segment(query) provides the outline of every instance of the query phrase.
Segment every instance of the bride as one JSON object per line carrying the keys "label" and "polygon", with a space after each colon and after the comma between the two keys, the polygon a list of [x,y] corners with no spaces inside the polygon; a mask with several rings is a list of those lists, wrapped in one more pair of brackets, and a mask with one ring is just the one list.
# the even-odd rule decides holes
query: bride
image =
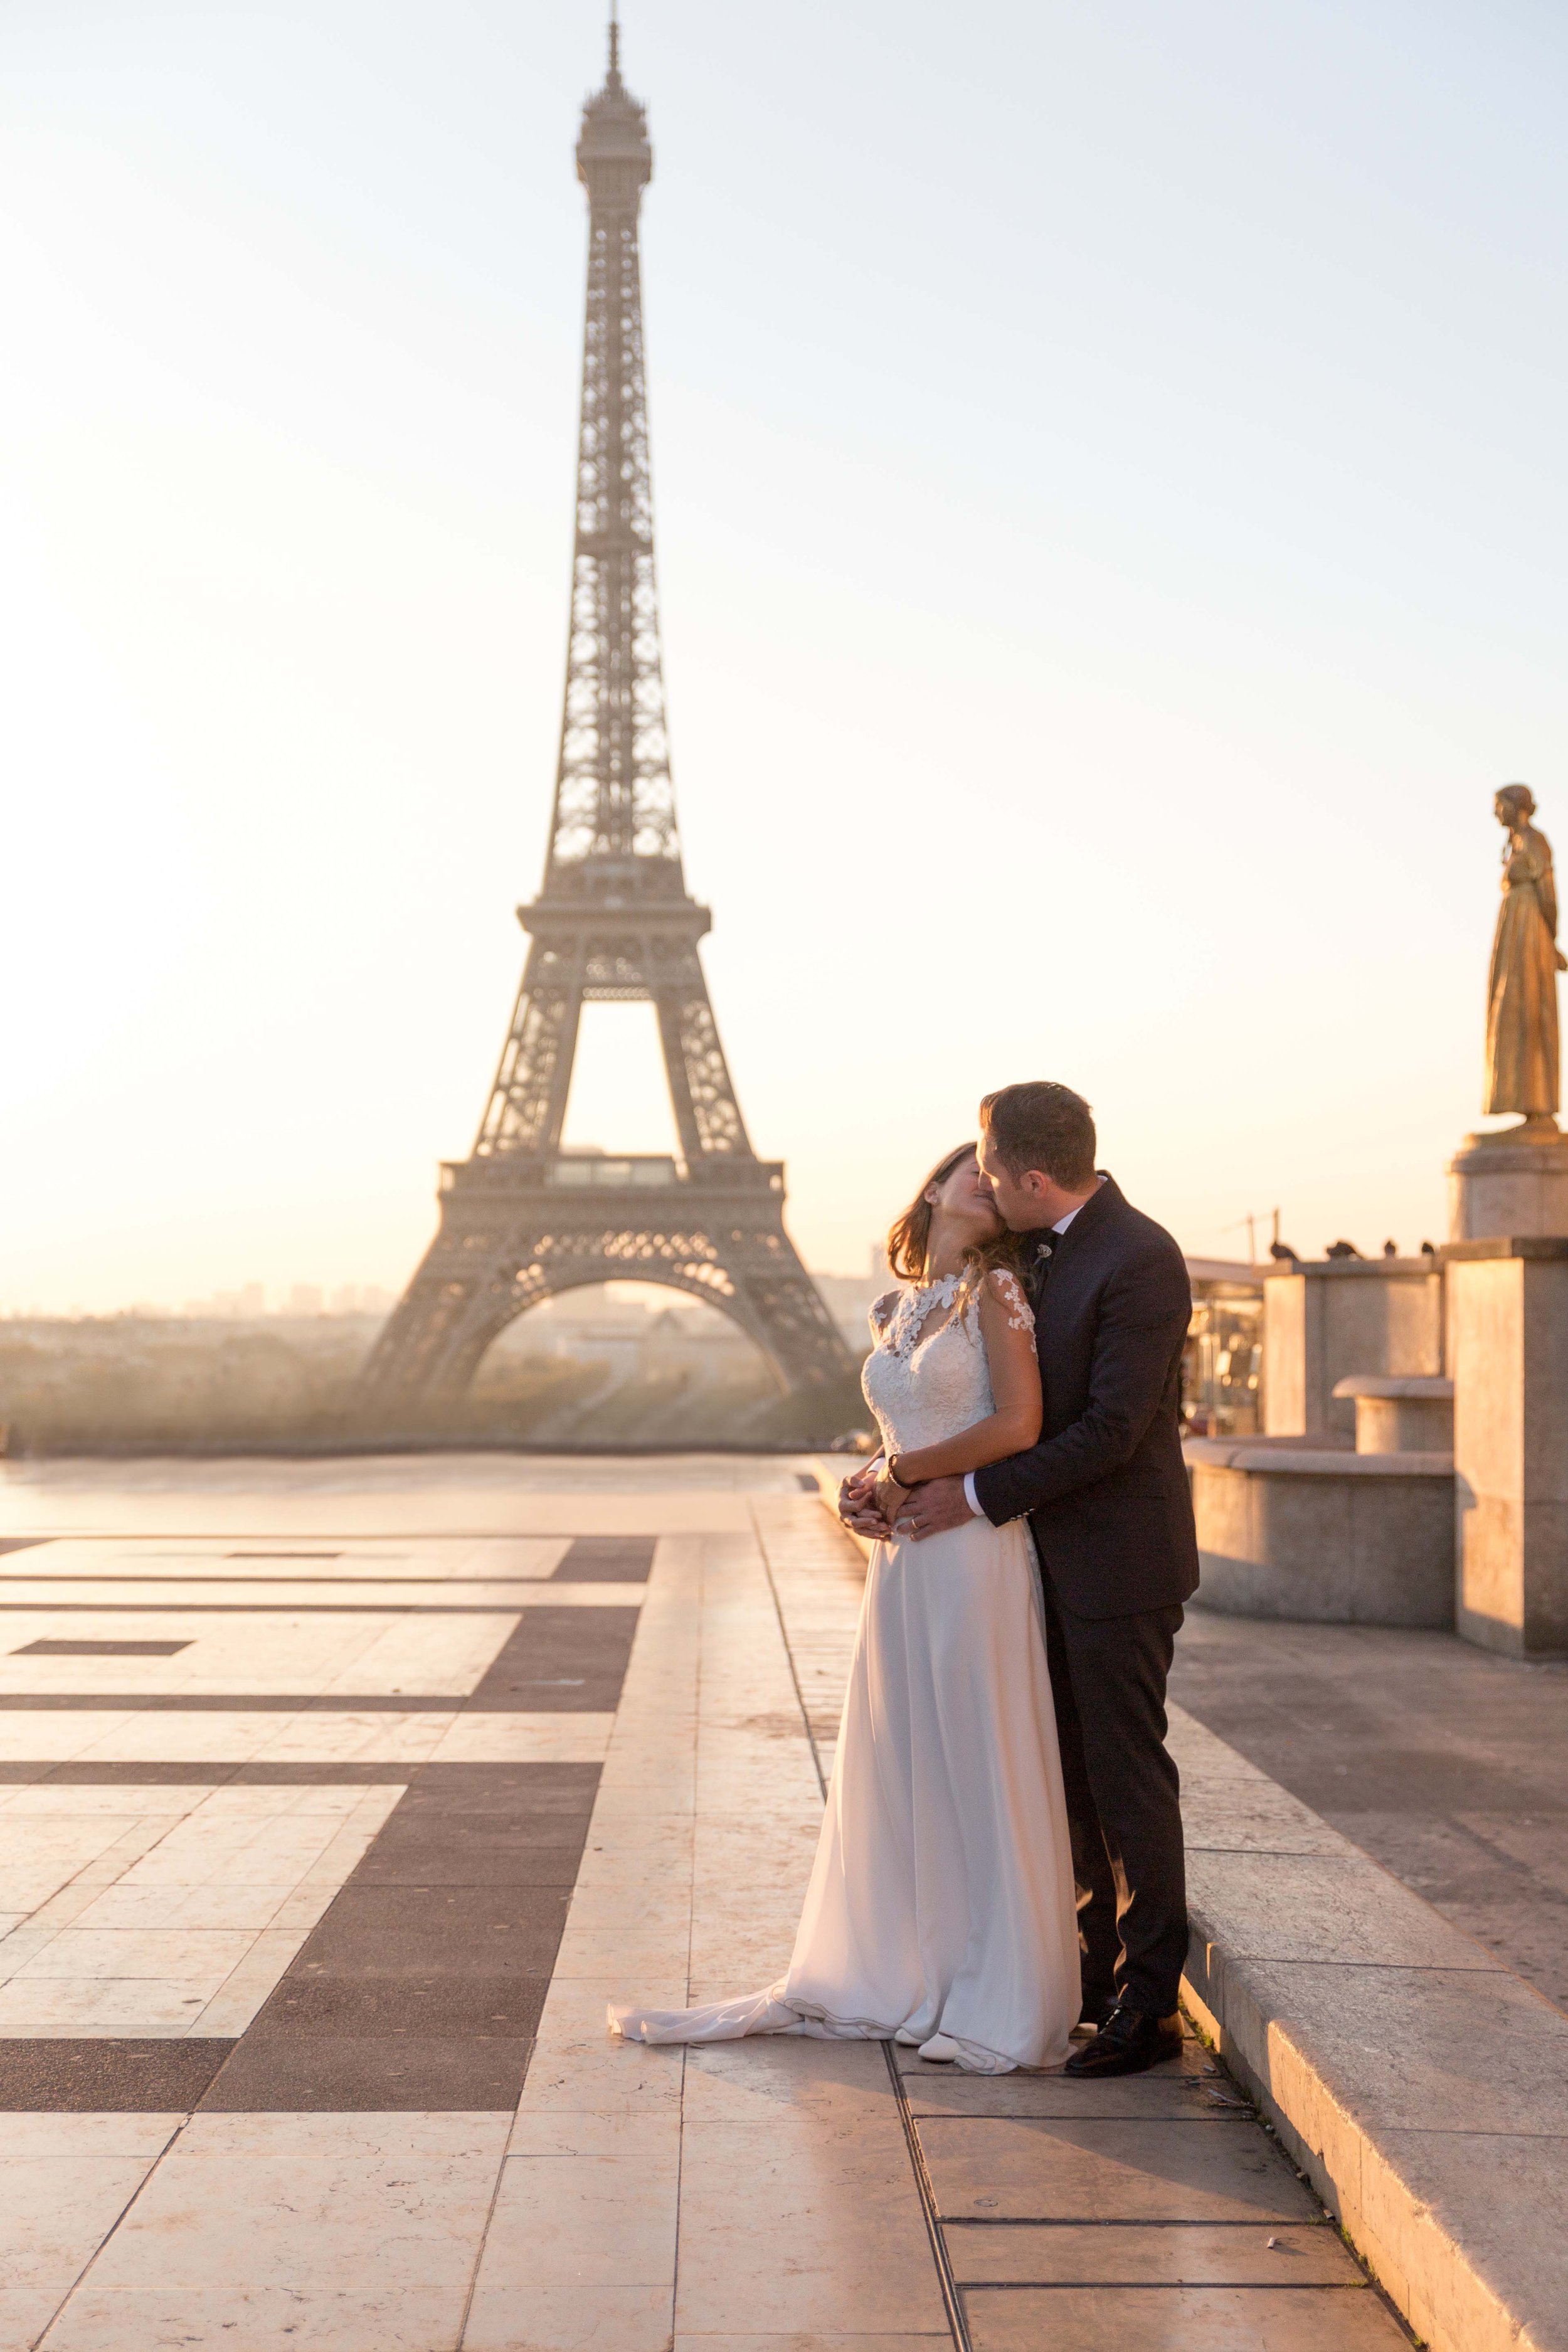
{"label": "bride", "polygon": [[882,1432],[885,1468],[876,1492],[893,1533],[872,1550],[824,1824],[788,1973],[765,1992],[679,2012],[611,2007],[609,2022],[626,2037],[651,2042],[698,2042],[777,2032],[831,2038],[890,2038],[979,2074],[1062,2064],[1081,2003],[1074,1888],[1034,1549],[1024,1519],[996,1528],[983,1517],[918,1543],[896,1531],[907,1484],[975,1469],[1034,1444],[1043,1412],[1031,1311],[1016,1269],[1018,1243],[1005,1228],[970,1143],[942,1160],[889,1235],[889,1265],[911,1286],[877,1300],[862,1385]]}

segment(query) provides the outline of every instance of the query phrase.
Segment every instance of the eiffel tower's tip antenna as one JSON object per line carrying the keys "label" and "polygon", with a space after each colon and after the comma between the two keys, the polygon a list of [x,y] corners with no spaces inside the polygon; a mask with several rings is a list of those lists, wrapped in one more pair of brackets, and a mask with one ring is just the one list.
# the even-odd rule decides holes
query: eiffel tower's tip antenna
{"label": "eiffel tower's tip antenna", "polygon": [[610,0],[610,13],[608,33],[609,75],[612,81],[619,78],[619,41],[618,0]]}

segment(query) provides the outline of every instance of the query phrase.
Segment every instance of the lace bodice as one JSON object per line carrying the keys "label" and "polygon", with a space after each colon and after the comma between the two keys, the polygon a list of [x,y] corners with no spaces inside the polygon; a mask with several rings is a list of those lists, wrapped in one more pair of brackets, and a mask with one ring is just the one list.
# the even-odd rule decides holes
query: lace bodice
{"label": "lace bodice", "polygon": [[[862,1369],[862,1390],[876,1418],[887,1453],[910,1452],[952,1436],[988,1416],[996,1408],[980,1326],[979,1295],[972,1293],[957,1315],[950,1314],[962,1286],[956,1276],[879,1298],[870,1313],[875,1344]],[[1033,1328],[1033,1318],[1021,1285],[1014,1276],[1001,1269],[986,1276],[1016,1328]]]}

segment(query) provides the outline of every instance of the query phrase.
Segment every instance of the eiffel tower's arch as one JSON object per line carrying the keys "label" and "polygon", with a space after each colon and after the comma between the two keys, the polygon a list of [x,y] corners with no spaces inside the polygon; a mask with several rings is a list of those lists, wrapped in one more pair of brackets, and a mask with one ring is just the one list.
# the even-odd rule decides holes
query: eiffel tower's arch
{"label": "eiffel tower's arch", "polygon": [[794,1388],[786,1369],[770,1344],[767,1328],[731,1291],[718,1288],[700,1270],[660,1264],[645,1265],[584,1258],[570,1265],[554,1267],[543,1279],[521,1277],[514,1283],[509,1311],[497,1320],[462,1378],[474,1379],[498,1343],[524,1321],[532,1310],[551,1301],[562,1301],[585,1290],[637,1284],[651,1290],[687,1297],[718,1312],[745,1342],[759,1368],[766,1371],[776,1392],[788,1395]]}

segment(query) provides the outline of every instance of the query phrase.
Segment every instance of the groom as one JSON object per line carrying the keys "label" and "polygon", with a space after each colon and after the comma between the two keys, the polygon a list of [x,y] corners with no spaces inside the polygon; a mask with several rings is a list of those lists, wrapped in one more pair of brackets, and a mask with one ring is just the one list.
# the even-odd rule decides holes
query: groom
{"label": "groom", "polygon": [[[1188,1938],[1177,1769],[1165,1748],[1165,1683],[1184,1603],[1199,1582],[1195,1530],[1179,1436],[1180,1364],[1192,1307],[1184,1261],[1173,1237],[1127,1202],[1112,1178],[1095,1172],[1096,1133],[1089,1106],[1065,1086],[1037,1081],[1006,1087],[982,1101],[979,1160],[1007,1226],[1035,1238],[1032,1288],[1044,1401],[1042,1436],[1031,1449],[961,1477],[940,1477],[914,1489],[897,1525],[918,1540],[984,1514],[998,1526],[1027,1514],[1042,1567],[1047,1639],[1078,1891],[1084,2018],[1099,2030],[1067,2063],[1068,2075],[1098,2077],[1141,2073],[1178,2048],[1177,1994]],[[883,1533],[862,1472],[841,1489],[840,1510],[862,1532]]]}

